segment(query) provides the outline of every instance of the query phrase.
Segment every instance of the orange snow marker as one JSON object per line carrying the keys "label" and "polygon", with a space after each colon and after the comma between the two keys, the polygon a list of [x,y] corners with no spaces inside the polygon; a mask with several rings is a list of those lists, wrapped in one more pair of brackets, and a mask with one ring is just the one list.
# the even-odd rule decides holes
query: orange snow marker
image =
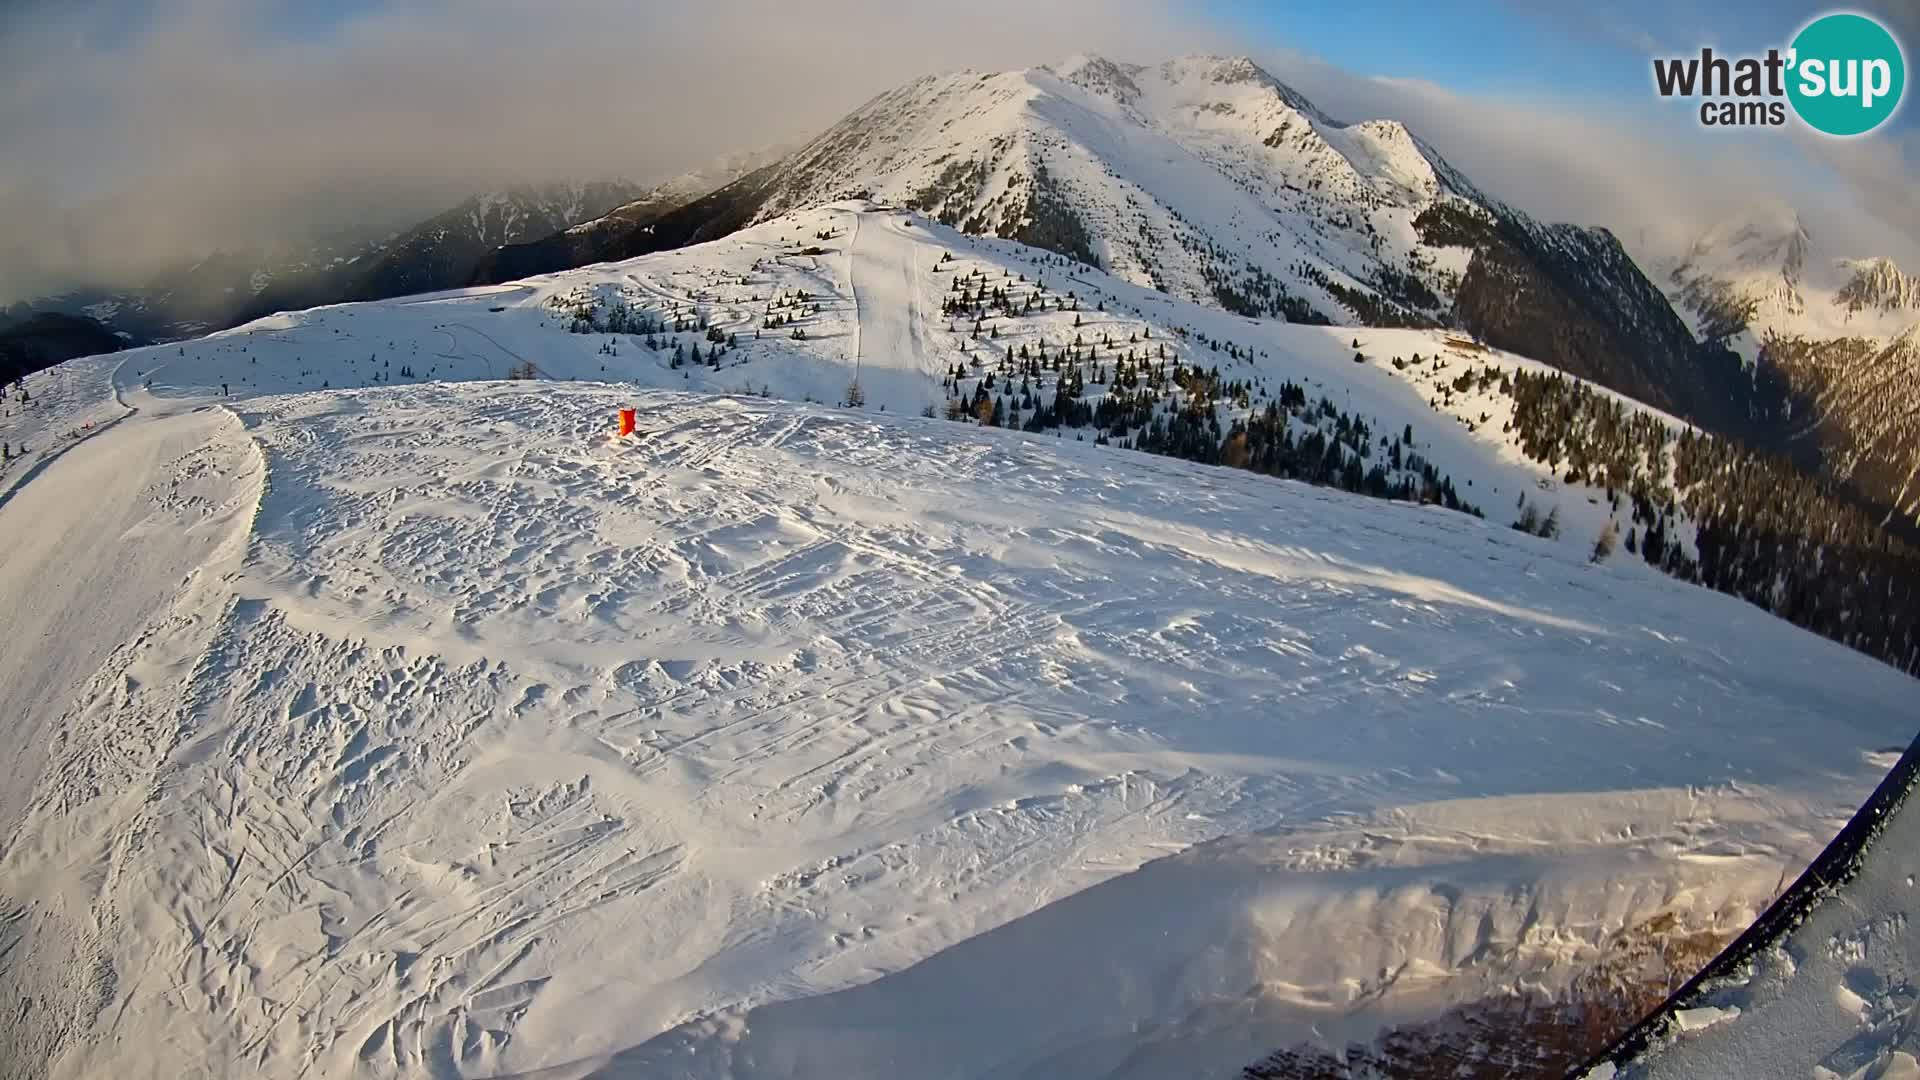
{"label": "orange snow marker", "polygon": [[631,434],[635,431],[636,410],[631,408],[619,409],[618,416],[618,436],[623,437]]}

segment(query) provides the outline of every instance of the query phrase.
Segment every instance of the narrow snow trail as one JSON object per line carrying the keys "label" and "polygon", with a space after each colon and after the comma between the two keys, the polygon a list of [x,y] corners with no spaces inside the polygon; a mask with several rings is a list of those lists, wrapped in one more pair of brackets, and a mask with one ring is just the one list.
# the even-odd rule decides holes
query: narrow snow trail
{"label": "narrow snow trail", "polygon": [[11,456],[0,464],[0,506],[30,479],[51,467],[51,461],[69,448],[76,437],[87,437],[127,414],[127,409],[116,393],[114,381],[123,364],[120,355],[109,355],[76,359],[31,376],[32,406],[24,406],[9,398],[0,414],[0,440],[6,443]]}
{"label": "narrow snow trail", "polygon": [[98,1021],[106,943],[121,936],[113,887],[127,850],[140,844],[146,811],[160,791],[157,768],[178,741],[177,718],[153,703],[174,704],[177,682],[189,675],[226,599],[227,571],[241,555],[263,476],[259,454],[233,415],[223,409],[141,400],[143,406],[67,448],[0,505],[0,714],[7,751],[0,763],[0,997],[9,1002],[9,1022],[0,1026],[0,1076],[45,1076],[67,1046]]}
{"label": "narrow snow trail", "polygon": [[231,519],[224,518],[210,527],[176,529],[198,507],[226,504],[225,483],[240,478],[208,471],[223,435],[245,440],[231,414],[211,408],[173,415],[133,415],[110,430],[74,445],[0,506],[0,635],[8,645],[0,654],[0,712],[11,749],[0,766],[0,846],[13,834],[26,794],[32,790],[48,746],[44,726],[65,713],[84,684],[114,650],[135,637],[178,594],[181,582],[226,538]]}
{"label": "narrow snow trail", "polygon": [[850,238],[849,271],[857,315],[855,368],[868,408],[915,414],[936,402],[937,373],[930,369],[931,357],[921,338],[923,284],[918,250],[923,242],[899,215],[856,214]]}

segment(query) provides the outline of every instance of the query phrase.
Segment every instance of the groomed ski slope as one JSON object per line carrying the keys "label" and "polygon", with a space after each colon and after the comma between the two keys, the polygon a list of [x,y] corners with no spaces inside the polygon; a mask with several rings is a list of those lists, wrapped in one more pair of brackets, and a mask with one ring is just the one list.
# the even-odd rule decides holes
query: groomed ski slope
{"label": "groomed ski slope", "polygon": [[27,527],[8,530],[0,589],[12,604],[5,655],[0,658],[0,702],[17,721],[4,789],[0,789],[0,828],[10,834],[46,751],[46,733],[36,726],[59,712],[73,686],[89,678],[123,642],[133,638],[174,599],[183,577],[198,570],[230,535],[245,524],[235,516],[249,497],[232,481],[258,472],[257,457],[230,414],[203,409],[130,424],[111,438],[86,438],[51,460],[35,481],[3,496],[9,520]]}
{"label": "groomed ski slope", "polygon": [[[85,439],[37,446],[0,511],[0,551],[76,536],[61,559],[0,573],[8,671],[95,656],[7,714],[47,755],[0,857],[0,991],[22,1004],[1,1045],[10,1071],[55,1075],[568,1076],[1230,1075],[1271,1049],[1318,1037],[1333,1046],[1503,990],[1561,988],[1654,933],[1735,932],[1831,837],[1912,733],[1912,681],[1732,599],[1655,576],[1634,559],[1589,565],[1586,536],[1547,542],[1488,521],[1105,447],[912,416],[961,349],[938,316],[932,259],[1038,259],[869,211],[838,207],[698,248],[493,290],[291,314],[205,340],[77,362],[33,379],[35,432],[124,415]],[[1309,380],[1396,424],[1427,406],[1420,372],[1351,362],[1352,349],[1445,351],[1440,334],[1252,325],[1089,278],[1112,299],[1084,330],[1143,323],[1157,302],[1184,324],[1261,346],[1248,371]],[[625,335],[568,335],[548,299],[602,286],[669,295],[749,334],[772,293],[806,287],[817,299],[804,340],[773,333],[706,368],[675,369]],[[1427,410],[1423,448],[1474,490],[1541,491],[1540,476],[1492,433]],[[115,574],[157,598],[149,611],[74,591],[98,608],[36,633],[47,590]],[[787,399],[835,400],[859,364],[867,411]],[[454,383],[532,361],[549,379]],[[619,407],[639,408],[639,436],[611,437]],[[1072,333],[1064,311],[1017,332]],[[783,252],[838,227],[819,257]]]}
{"label": "groomed ski slope", "polygon": [[892,403],[897,407],[928,397],[928,377],[945,374],[928,369],[925,362],[938,352],[922,341],[927,276],[920,265],[921,251],[935,247],[911,233],[910,219],[889,215],[851,214],[848,279],[854,302],[854,379],[860,383],[863,395],[876,403]]}

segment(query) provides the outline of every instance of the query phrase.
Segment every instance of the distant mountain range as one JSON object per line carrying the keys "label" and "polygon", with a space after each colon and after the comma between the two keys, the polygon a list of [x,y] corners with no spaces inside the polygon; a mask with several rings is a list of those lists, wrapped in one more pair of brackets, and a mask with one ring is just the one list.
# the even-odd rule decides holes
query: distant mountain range
{"label": "distant mountain range", "polygon": [[687,245],[838,198],[869,197],[925,212],[972,233],[1016,239],[1172,294],[1251,316],[1358,326],[1446,326],[1469,332],[1490,344],[1534,357],[1824,475],[1892,521],[1920,522],[1920,367],[1913,338],[1920,282],[1886,259],[1850,259],[1818,249],[1791,212],[1730,222],[1702,236],[1684,258],[1637,261],[1607,229],[1547,224],[1490,197],[1406,126],[1388,119],[1343,124],[1247,58],[1191,56],[1148,67],[1087,56],[1024,71],[931,75],[877,96],[822,134],[781,157],[742,160],[738,179],[700,194],[696,184],[529,243],[505,246],[480,260],[474,283],[493,283]]}
{"label": "distant mountain range", "polygon": [[728,213],[737,187],[751,184],[753,178],[770,170],[788,152],[782,147],[735,155],[666,182],[596,218],[541,237],[499,247],[477,262],[470,283],[490,284],[607,261],[613,261],[725,235],[746,224]]}
{"label": "distant mountain range", "polygon": [[1781,378],[1798,406],[1780,427],[1798,457],[1815,459],[1825,474],[1887,509],[1902,526],[1920,525],[1920,280],[1885,258],[1855,259],[1826,248],[1790,208],[1768,207],[1727,220],[1706,232],[1678,260],[1650,260],[1675,305],[1704,339],[1726,343],[1757,375]]}
{"label": "distant mountain range", "polygon": [[[46,721],[64,726],[12,864],[29,892],[0,900],[0,972],[19,987],[0,1058],[99,1075],[154,1052],[267,1072],[511,1075],[596,1053],[610,1075],[719,1075],[903,1061],[1001,1075],[1192,1074],[1263,1080],[1560,1076],[1643,1017],[1733,940],[1869,749],[1901,723],[1920,643],[1920,282],[1890,261],[1832,249],[1788,207],[1736,213],[1675,254],[1632,253],[1607,229],[1543,222],[1495,198],[1396,120],[1339,121],[1248,59],[1192,55],[1149,67],[1086,56],[1030,70],[933,75],[880,94],[804,145],[742,154],[652,187],[594,182],[484,192],[396,234],[201,259],[133,290],[72,292],[0,315],[0,381],[141,340],[199,337],[39,374],[0,404],[0,466],[67,599],[103,582],[115,611],[148,588],[163,621],[79,643],[111,660]],[[1805,895],[1767,917],[1803,976],[1789,1011],[1833,1013],[1818,1075],[1894,1075],[1913,1031],[1911,965],[1861,962],[1848,941],[1907,956],[1874,893],[1912,897],[1908,832],[1817,865],[1819,892],[1873,860],[1825,909]],[[578,1046],[576,1013],[609,984],[577,959],[608,952],[636,981],[596,1008],[625,1046]],[[189,540],[229,554],[187,570],[147,555]],[[695,813],[616,815],[734,792]],[[1696,1006],[1752,1010],[1740,986]],[[761,836],[768,866],[741,857],[738,836]],[[1871,801],[1849,835],[1905,804]],[[1145,941],[1130,977],[1107,953]],[[97,540],[91,568],[60,538]],[[96,810],[132,824],[78,828]]]}
{"label": "distant mountain range", "polygon": [[1823,474],[1894,519],[1920,522],[1920,360],[1915,343],[1920,281],[1885,259],[1854,259],[1821,249],[1789,209],[1743,216],[1707,232],[1681,257],[1636,260],[1607,229],[1544,223],[1489,196],[1415,133],[1391,118],[1343,123],[1245,57],[1188,56],[1148,67],[1083,55],[1058,64],[1008,72],[965,71],[925,77],[880,94],[801,146],[745,153],[648,189],[620,183],[554,185],[483,194],[385,241],[265,262],[219,255],[131,294],[74,294],[31,309],[90,314],[134,341],[196,334],[280,310],[506,281],[688,245],[839,198],[864,197],[924,212],[971,233],[1017,240],[1170,294],[1245,315],[1333,325],[1452,328],[1543,361]]}
{"label": "distant mountain range", "polygon": [[642,194],[645,189],[631,183],[614,181],[523,186],[478,194],[416,226],[381,239],[345,239],[271,252],[220,252],[165,272],[138,289],[82,289],[13,306],[0,313],[0,320],[13,323],[43,312],[88,316],[131,343],[170,340],[222,329],[276,311],[359,300],[377,299],[460,286],[470,279],[480,258],[496,247],[535,239],[600,215]]}
{"label": "distant mountain range", "polygon": [[331,268],[327,273],[276,281],[260,291],[239,313],[240,322],[278,311],[333,303],[380,299],[460,287],[471,279],[480,260],[497,247],[529,241],[596,217],[643,194],[644,189],[628,182],[596,182],[517,187],[479,194],[393,238],[359,258]]}
{"label": "distant mountain range", "polygon": [[132,345],[195,336],[232,325],[264,289],[307,278],[319,279],[378,250],[386,240],[362,235],[347,235],[250,251],[220,251],[174,266],[135,287],[89,286],[0,306],[0,328],[46,313],[89,318]]}

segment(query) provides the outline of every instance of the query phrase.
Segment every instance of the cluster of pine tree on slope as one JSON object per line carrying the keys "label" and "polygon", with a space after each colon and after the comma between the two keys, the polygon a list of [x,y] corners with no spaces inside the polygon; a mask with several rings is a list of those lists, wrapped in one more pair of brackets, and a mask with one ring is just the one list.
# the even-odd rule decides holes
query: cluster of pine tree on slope
{"label": "cluster of pine tree on slope", "polygon": [[[1191,354],[1205,349],[1234,364],[1252,361],[1254,349],[1179,327],[1170,334],[1108,313],[1105,296],[1089,307],[1099,327],[1083,323],[1080,297],[1000,266],[995,279],[978,267],[961,272],[949,253],[931,272],[951,282],[943,311],[963,345],[964,362],[953,365],[943,380],[949,418],[1036,432],[1073,432],[1076,438],[1325,485],[1382,498],[1435,505],[1484,517],[1416,447],[1412,424],[1380,433],[1373,419],[1340,408],[1326,395],[1310,401],[1305,388],[1289,380],[1271,389],[1258,374],[1229,380],[1219,367],[1191,363]],[[621,336],[678,369],[698,364],[718,369],[732,363],[731,353],[768,333],[800,339],[824,299],[796,289],[761,295],[744,275],[722,275],[709,284],[749,290],[726,299],[702,290],[690,300],[651,293],[636,285],[581,286],[549,297],[544,304],[571,334],[608,336],[598,351],[610,360],[621,357]],[[709,306],[741,306],[743,297],[762,311],[748,341],[713,324]],[[1019,327],[1022,316],[1072,316],[1072,335],[1057,342]],[[849,387],[843,404],[861,404],[858,384]],[[1066,259],[1048,255],[1045,265],[1066,267]],[[1003,326],[1022,343],[1001,343]]]}
{"label": "cluster of pine tree on slope", "polygon": [[[619,335],[626,335],[650,352],[670,352],[669,367],[678,370],[688,365],[721,368],[724,356],[740,347],[739,332],[716,327],[696,302],[666,299],[664,311],[656,313],[647,306],[651,298],[632,288],[603,286],[599,291],[580,287],[548,298],[545,305],[565,319],[568,332],[583,335],[609,335],[598,351],[609,358],[619,357]],[[817,313],[818,299],[802,291],[781,292],[768,299],[761,330],[784,328],[788,323]],[[804,330],[795,326],[788,336],[804,340]],[[695,335],[688,343],[677,340],[679,334]],[[742,276],[731,283],[744,286],[747,280]]]}
{"label": "cluster of pine tree on slope", "polygon": [[[1484,517],[1482,510],[1461,498],[1453,482],[1415,449],[1412,427],[1377,435],[1371,419],[1341,409],[1327,396],[1311,402],[1302,386],[1287,380],[1270,392],[1262,380],[1226,379],[1219,367],[1187,363],[1146,325],[1127,330],[1123,341],[1110,329],[1094,331],[1076,313],[1072,339],[1001,345],[998,320],[1015,320],[1038,311],[1079,312],[1076,294],[1049,295],[1044,284],[1006,273],[996,281],[977,269],[955,274],[942,309],[953,331],[969,335],[967,360],[952,365],[942,380],[948,418],[1034,432],[1074,430],[1078,438],[1091,429],[1095,442],[1211,464],[1222,464],[1389,499],[1431,504]],[[1199,335],[1197,344],[1232,360],[1250,359],[1249,348]]]}
{"label": "cluster of pine tree on slope", "polygon": [[[1518,371],[1502,377],[1516,406],[1511,426],[1522,451],[1568,480],[1607,487],[1610,498],[1632,504],[1626,549],[1676,577],[1732,594],[1792,622],[1913,674],[1920,674],[1920,551],[1886,530],[1842,492],[1802,472],[1785,460],[1687,429],[1676,434],[1666,423],[1564,374]],[[1694,542],[1687,545],[1682,531],[1690,523]]]}
{"label": "cluster of pine tree on slope", "polygon": [[[1497,392],[1514,403],[1504,434],[1526,455],[1569,483],[1601,487],[1625,526],[1624,538],[1612,524],[1595,542],[1594,559],[1606,558],[1618,547],[1677,578],[1733,594],[1798,625],[1920,675],[1920,552],[1883,529],[1849,497],[1779,458],[1688,429],[1677,432],[1664,420],[1568,375],[1485,365],[1440,385],[1434,409],[1449,417],[1453,394]],[[1001,346],[995,319],[1016,319],[1036,309],[1078,311],[1079,298],[974,270],[954,275],[943,312],[978,351],[946,373],[947,418],[1030,431],[1091,431],[1096,442],[1332,486],[1371,496],[1434,504],[1486,516],[1415,450],[1412,428],[1378,437],[1369,418],[1353,415],[1287,381],[1271,391],[1256,379],[1229,379],[1218,368],[1187,363],[1147,326],[1116,339],[1111,331],[1076,328],[1070,340]],[[1520,497],[1514,528],[1545,536],[1558,534],[1558,512]],[[1198,345],[1241,361],[1251,350],[1198,335]]]}
{"label": "cluster of pine tree on slope", "polygon": [[[1480,347],[1459,341],[1448,355],[1387,359],[1416,384],[1429,381],[1435,414],[1474,432],[1510,410],[1503,435],[1525,455],[1568,483],[1603,490],[1615,517],[1594,544],[1596,562],[1620,548],[1673,576],[1736,595],[1784,619],[1920,675],[1920,551],[1885,530],[1844,492],[1810,477],[1787,460],[1685,429],[1569,375],[1485,360],[1454,376],[1449,366]],[[931,271],[948,285],[942,311],[963,352],[942,378],[948,419],[1076,438],[1487,516],[1418,450],[1411,423],[1394,430],[1285,379],[1270,386],[1258,365],[1239,367],[1266,353],[1182,326],[1167,331],[1107,310],[1110,296],[1089,296],[1086,322],[1079,297],[1002,266],[963,268],[948,255]],[[676,366],[722,366],[722,357],[749,343],[712,325],[703,304],[619,287],[554,296],[547,303],[573,333],[625,335]],[[797,290],[751,296],[759,310],[751,334],[801,338],[823,299]],[[1559,511],[1537,493],[1514,506],[1513,528],[1549,537],[1559,532]],[[601,349],[617,357],[616,338]],[[746,288],[747,277],[720,282]],[[845,400],[859,404],[857,385]]]}

